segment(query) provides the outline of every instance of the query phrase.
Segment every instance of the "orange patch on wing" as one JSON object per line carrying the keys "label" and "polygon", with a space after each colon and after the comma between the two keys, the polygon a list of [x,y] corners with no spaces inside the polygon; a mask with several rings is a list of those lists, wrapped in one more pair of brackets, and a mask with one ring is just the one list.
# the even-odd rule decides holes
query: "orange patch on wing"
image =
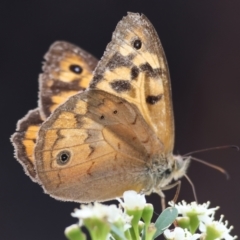
{"label": "orange patch on wing", "polygon": [[38,134],[39,126],[34,125],[30,125],[27,129],[24,136],[22,143],[24,145],[26,152],[26,154],[30,161],[34,164],[34,159],[33,155],[36,142],[37,134]]}

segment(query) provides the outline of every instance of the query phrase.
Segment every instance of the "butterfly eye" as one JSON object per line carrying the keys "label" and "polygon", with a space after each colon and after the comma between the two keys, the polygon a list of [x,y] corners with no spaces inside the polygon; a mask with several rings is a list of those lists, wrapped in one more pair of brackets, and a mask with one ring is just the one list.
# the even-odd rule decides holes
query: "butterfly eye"
{"label": "butterfly eye", "polygon": [[70,159],[71,154],[70,153],[69,151],[61,151],[57,156],[57,163],[60,165],[64,165],[68,163]]}
{"label": "butterfly eye", "polygon": [[135,41],[134,39],[133,46],[136,50],[139,50],[141,48],[142,44],[141,40],[137,39]]}
{"label": "butterfly eye", "polygon": [[69,67],[70,71],[71,71],[77,74],[81,74],[83,70],[82,67],[76,64],[71,64]]}
{"label": "butterfly eye", "polygon": [[166,169],[164,173],[165,177],[168,177],[171,173],[172,171],[170,169]]}

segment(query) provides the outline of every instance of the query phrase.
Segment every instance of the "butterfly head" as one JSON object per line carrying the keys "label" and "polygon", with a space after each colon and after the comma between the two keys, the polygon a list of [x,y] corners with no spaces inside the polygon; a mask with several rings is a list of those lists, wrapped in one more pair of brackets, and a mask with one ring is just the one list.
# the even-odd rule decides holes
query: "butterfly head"
{"label": "butterfly head", "polygon": [[169,185],[170,184],[172,180],[177,180],[184,176],[189,165],[191,157],[190,156],[186,157],[180,156],[182,155],[176,155],[170,154],[164,157],[162,156],[161,160],[161,164],[157,163],[156,164],[154,168],[152,168],[156,171],[153,171],[156,179],[155,186],[156,189],[162,189]]}

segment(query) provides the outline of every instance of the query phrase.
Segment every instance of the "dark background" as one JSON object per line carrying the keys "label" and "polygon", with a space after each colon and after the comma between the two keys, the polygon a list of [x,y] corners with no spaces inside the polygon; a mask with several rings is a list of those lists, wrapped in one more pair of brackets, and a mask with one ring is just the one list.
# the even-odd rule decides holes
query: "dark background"
{"label": "dark background", "polygon": [[[169,63],[172,82],[176,130],[175,153],[183,154],[193,150],[198,150],[210,147],[232,144],[240,145],[240,76],[239,72],[240,54],[240,0],[203,0],[199,1],[155,0],[122,1],[106,0],[85,1],[77,0],[60,0],[22,1],[0,1],[0,77],[1,131],[0,204],[0,239],[12,240],[17,239],[65,239],[63,232],[64,228],[77,221],[69,215],[80,204],[60,202],[43,193],[42,189],[25,175],[20,164],[13,158],[13,147],[8,139],[14,131],[17,120],[23,117],[29,109],[37,107],[38,75],[41,71],[42,58],[51,43],[57,40],[65,40],[78,45],[100,58],[118,22],[129,11],[144,13],[154,25],[161,39]],[[240,235],[239,206],[240,196],[239,192],[240,178],[240,152],[230,149],[195,155],[207,161],[220,165],[230,173],[231,178],[227,182],[223,174],[195,162],[192,163],[188,173],[195,185],[200,203],[210,200],[212,207],[217,206],[221,207],[217,215],[223,214],[235,228],[231,233]],[[183,179],[179,200],[184,199],[189,202],[194,200],[190,185]],[[156,214],[160,212],[160,200],[157,195],[153,195],[147,200],[155,205]],[[167,193],[167,200],[173,199],[174,190]]]}

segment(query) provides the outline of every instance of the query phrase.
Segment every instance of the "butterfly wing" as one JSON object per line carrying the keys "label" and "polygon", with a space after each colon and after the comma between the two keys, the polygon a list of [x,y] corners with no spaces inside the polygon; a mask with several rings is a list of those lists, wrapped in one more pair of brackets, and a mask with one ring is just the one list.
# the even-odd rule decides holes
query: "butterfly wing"
{"label": "butterfly wing", "polygon": [[45,60],[43,67],[43,73],[40,75],[39,80],[40,93],[39,108],[32,110],[23,118],[18,121],[16,132],[10,137],[15,149],[15,157],[22,165],[27,175],[36,183],[36,173],[34,167],[34,158],[33,154],[38,131],[43,121],[51,114],[53,110],[65,101],[68,97],[86,89],[87,88],[92,77],[92,73],[97,63],[97,59],[82,49],[72,44],[62,41],[53,43],[45,56]]}
{"label": "butterfly wing", "polygon": [[36,178],[36,172],[34,166],[35,165],[34,160],[34,155],[33,155],[36,142],[36,138],[38,133],[39,127],[42,123],[43,121],[40,115],[39,109],[37,108],[38,109],[30,110],[25,117],[18,121],[17,126],[16,132],[11,136],[11,140],[14,146],[15,150],[15,156],[16,158],[24,168],[26,174],[35,182],[37,181]]}
{"label": "butterfly wing", "polygon": [[40,88],[39,99],[40,97],[39,106],[40,104],[41,113],[44,117],[48,117],[53,110],[57,108],[61,104],[66,101],[67,98],[73,95],[82,90],[84,90],[89,87],[89,83],[92,78],[92,73],[96,66],[98,61],[96,58],[82,49],[72,44],[62,41],[58,41],[51,45],[50,49],[44,57],[46,61],[43,66],[43,72],[40,76],[39,80]]}
{"label": "butterfly wing", "polygon": [[164,144],[164,153],[172,153],[174,141],[174,124],[172,108],[170,78],[166,58],[161,44],[157,34],[153,26],[145,16],[137,13],[129,13],[118,24],[112,36],[112,40],[107,47],[103,57],[96,67],[93,80],[90,84],[90,87],[104,90],[113,94],[119,96],[136,105],[144,118],[151,128],[157,135]]}
{"label": "butterfly wing", "polygon": [[46,192],[58,199],[75,201],[79,202],[100,201],[111,199],[122,195],[124,191],[132,189],[139,192],[143,190],[151,189],[153,184],[150,174],[151,157],[161,151],[162,146],[155,134],[153,133],[137,108],[123,99],[116,96],[100,90],[90,90],[74,95],[58,108],[41,127],[35,150],[36,167],[38,176]]}

